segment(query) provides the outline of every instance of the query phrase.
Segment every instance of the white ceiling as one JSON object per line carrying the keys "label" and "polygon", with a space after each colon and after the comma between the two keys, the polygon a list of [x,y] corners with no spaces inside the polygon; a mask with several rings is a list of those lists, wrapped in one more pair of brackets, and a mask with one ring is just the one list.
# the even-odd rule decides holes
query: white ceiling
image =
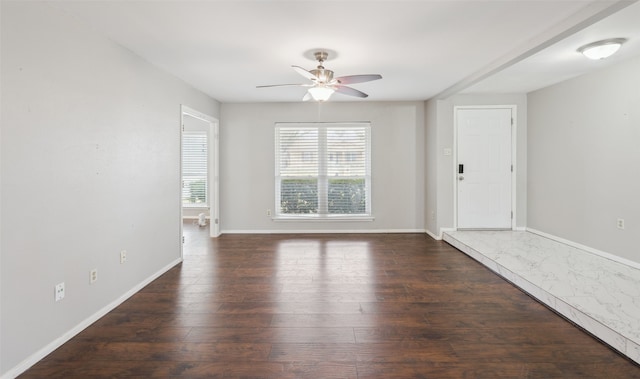
{"label": "white ceiling", "polygon": [[[291,65],[315,69],[312,51],[324,48],[332,52],[324,66],[335,71],[335,76],[379,73],[384,79],[352,86],[369,94],[368,100],[384,101],[405,100],[425,100],[435,96],[444,97],[460,92],[528,92],[633,56],[640,55],[640,4],[634,1],[534,0],[493,1],[489,0],[379,1],[356,0],[344,1],[273,1],[267,0],[241,1],[153,1],[77,1],[55,0],[46,3],[65,12],[102,34],[223,103],[244,102],[301,101],[305,88],[290,87],[257,89],[256,85],[291,83],[306,83],[305,79],[291,69]],[[629,39],[615,58],[598,62],[588,61],[575,51],[579,46],[596,40],[623,36]],[[364,101],[336,93],[330,101]]]}

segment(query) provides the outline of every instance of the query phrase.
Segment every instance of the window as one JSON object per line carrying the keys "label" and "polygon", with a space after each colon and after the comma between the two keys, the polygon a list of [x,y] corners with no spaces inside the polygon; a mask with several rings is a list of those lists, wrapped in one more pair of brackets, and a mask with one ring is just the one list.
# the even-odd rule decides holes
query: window
{"label": "window", "polygon": [[184,131],[182,137],[182,202],[184,207],[208,207],[208,182],[207,178],[208,168],[208,136],[206,131]]}
{"label": "window", "polygon": [[370,195],[370,123],[277,123],[275,129],[276,149],[276,217],[315,218],[348,217],[371,216]]}

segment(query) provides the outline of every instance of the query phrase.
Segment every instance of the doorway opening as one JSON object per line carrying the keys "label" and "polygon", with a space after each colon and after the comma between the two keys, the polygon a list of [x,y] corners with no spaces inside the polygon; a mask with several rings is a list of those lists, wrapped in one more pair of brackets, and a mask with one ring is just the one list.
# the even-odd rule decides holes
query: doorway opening
{"label": "doorway opening", "polygon": [[218,141],[219,123],[216,118],[202,113],[183,105],[181,109],[181,134],[180,185],[181,189],[180,208],[180,235],[183,236],[182,230],[183,220],[191,220],[209,228],[210,237],[218,237],[220,233],[219,210],[219,145]]}

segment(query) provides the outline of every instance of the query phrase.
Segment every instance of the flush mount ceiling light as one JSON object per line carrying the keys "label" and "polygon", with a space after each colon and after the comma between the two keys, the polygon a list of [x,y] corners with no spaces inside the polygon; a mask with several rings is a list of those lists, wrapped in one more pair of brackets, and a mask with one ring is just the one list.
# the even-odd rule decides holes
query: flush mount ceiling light
{"label": "flush mount ceiling light", "polygon": [[618,51],[624,42],[627,40],[623,38],[615,38],[613,39],[608,39],[595,42],[580,47],[577,51],[581,53],[588,58],[593,60],[597,60],[604,59],[609,57]]}

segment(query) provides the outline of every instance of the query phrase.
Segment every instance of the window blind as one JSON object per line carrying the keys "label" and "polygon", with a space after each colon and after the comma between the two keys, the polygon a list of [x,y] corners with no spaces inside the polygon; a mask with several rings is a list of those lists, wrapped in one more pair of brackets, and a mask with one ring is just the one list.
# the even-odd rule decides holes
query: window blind
{"label": "window blind", "polygon": [[208,170],[208,136],[206,131],[184,131],[182,138],[182,198],[183,206],[190,207],[208,207],[208,182],[207,178]]}
{"label": "window blind", "polygon": [[276,215],[281,216],[290,215],[324,217],[347,215],[370,215],[370,125],[366,123],[299,123],[295,124],[276,124]]}
{"label": "window blind", "polygon": [[368,155],[368,145],[369,147],[367,128],[363,127],[328,127],[327,132],[327,202],[327,213],[332,214],[367,214],[367,182],[369,162]]}

